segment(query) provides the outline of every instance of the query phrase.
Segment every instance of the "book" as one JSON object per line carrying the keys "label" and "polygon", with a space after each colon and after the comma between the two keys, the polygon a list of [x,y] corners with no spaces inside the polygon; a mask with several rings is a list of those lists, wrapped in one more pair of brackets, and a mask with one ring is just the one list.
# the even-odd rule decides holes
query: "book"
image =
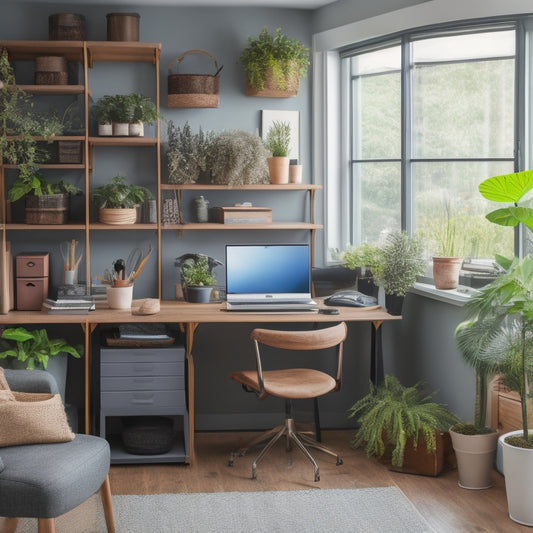
{"label": "book", "polygon": [[46,307],[43,303],[42,311],[51,314],[60,314],[81,315],[85,315],[89,313],[90,309],[88,308],[66,308],[62,307],[50,308]]}
{"label": "book", "polygon": [[95,301],[92,299],[74,299],[62,299],[54,300],[47,297],[42,304],[48,308],[63,308],[67,309],[82,308],[87,308],[90,310],[95,310]]}

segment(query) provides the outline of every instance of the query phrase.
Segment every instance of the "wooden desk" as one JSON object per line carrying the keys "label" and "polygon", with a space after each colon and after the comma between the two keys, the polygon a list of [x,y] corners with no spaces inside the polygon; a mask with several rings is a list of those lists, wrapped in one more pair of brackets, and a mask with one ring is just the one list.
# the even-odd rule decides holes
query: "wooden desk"
{"label": "wooden desk", "polygon": [[338,307],[339,315],[308,313],[291,313],[227,312],[224,304],[217,303],[199,304],[177,301],[161,301],[161,312],[151,315],[133,315],[130,310],[112,310],[105,308],[99,308],[87,315],[52,315],[37,311],[23,312],[12,311],[5,315],[0,315],[0,324],[80,324],[85,334],[85,421],[85,432],[90,433],[90,363],[88,354],[90,354],[90,335],[98,324],[113,324],[137,322],[172,323],[181,323],[185,331],[186,347],[186,354],[188,365],[188,397],[189,415],[190,461],[194,461],[194,368],[193,351],[194,333],[201,323],[300,323],[365,322],[371,323],[371,378],[374,383],[380,383],[383,379],[383,368],[381,334],[381,324],[386,321],[400,320],[402,316],[392,316],[380,307],[370,308]]}

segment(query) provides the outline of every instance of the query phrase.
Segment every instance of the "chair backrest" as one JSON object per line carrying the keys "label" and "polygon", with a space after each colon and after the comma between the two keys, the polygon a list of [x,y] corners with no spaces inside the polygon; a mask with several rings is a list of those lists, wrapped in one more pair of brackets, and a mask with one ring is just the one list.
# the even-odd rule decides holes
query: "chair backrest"
{"label": "chair backrest", "polygon": [[321,329],[308,330],[304,331],[284,331],[256,328],[251,333],[251,338],[254,342],[256,357],[256,363],[260,388],[259,395],[263,395],[263,373],[260,349],[261,344],[275,348],[287,350],[310,351],[321,350],[334,347],[337,347],[337,365],[335,379],[337,384],[336,390],[340,389],[342,373],[342,367],[343,345],[347,332],[346,323],[342,322],[337,325]]}

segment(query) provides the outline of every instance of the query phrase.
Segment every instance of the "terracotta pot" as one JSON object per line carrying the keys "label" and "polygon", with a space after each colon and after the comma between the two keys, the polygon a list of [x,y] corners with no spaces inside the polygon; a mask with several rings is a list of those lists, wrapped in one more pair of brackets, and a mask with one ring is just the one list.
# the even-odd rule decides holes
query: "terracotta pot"
{"label": "terracotta pot", "polygon": [[289,161],[290,161],[288,157],[271,157],[267,159],[269,169],[270,179],[271,184],[285,184],[289,183]]}
{"label": "terracotta pot", "polygon": [[465,435],[454,431],[450,429],[450,433],[457,460],[458,474],[459,478],[458,483],[461,488],[476,490],[490,488],[492,485],[492,473],[499,434],[495,431],[487,434],[473,435]]}
{"label": "terracotta pot", "polygon": [[435,287],[438,289],[454,289],[458,286],[459,274],[462,264],[462,259],[455,257],[433,257],[433,274]]}

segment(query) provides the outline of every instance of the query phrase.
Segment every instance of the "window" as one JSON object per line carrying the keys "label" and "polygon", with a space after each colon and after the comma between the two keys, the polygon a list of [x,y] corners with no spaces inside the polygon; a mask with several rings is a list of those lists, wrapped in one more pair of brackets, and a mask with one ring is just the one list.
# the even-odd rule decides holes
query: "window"
{"label": "window", "polygon": [[[459,255],[466,258],[492,258],[496,253],[511,257],[514,252],[514,229],[496,226],[486,221],[485,214],[493,208],[478,193],[478,184],[485,178],[514,171],[518,166],[518,145],[516,120],[518,105],[516,78],[517,68],[517,28],[508,24],[453,32],[410,35],[374,46],[351,50],[342,54],[341,70],[348,85],[345,116],[349,117],[347,128],[350,137],[348,183],[346,187],[352,208],[344,223],[351,243],[378,243],[382,235],[401,228],[423,236],[428,255]],[[443,250],[447,235],[452,235],[456,250]]]}

